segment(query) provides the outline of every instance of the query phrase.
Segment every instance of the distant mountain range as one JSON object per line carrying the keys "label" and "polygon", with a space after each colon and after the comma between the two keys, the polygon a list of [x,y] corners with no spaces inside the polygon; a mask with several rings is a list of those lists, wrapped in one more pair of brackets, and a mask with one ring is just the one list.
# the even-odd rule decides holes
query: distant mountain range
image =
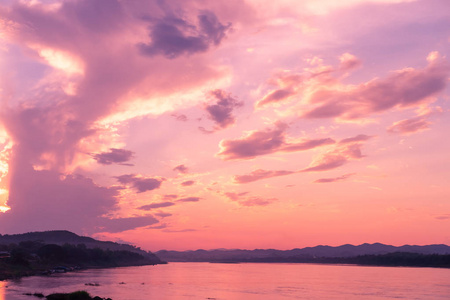
{"label": "distant mountain range", "polygon": [[431,254],[450,255],[450,246],[441,244],[421,246],[413,245],[395,246],[378,243],[370,244],[365,243],[357,246],[348,244],[335,247],[322,245],[314,247],[298,248],[290,250],[263,249],[247,250],[236,249],[230,250],[225,249],[184,251],[175,251],[161,250],[154,253],[161,259],[170,262],[241,262],[288,261],[305,260],[319,258],[345,258],[366,255],[380,255],[397,252],[404,252],[430,255]]}
{"label": "distant mountain range", "polygon": [[147,258],[153,259],[156,262],[160,262],[159,258],[151,252],[148,252],[134,246],[126,244],[122,244],[109,241],[101,241],[85,236],[80,236],[67,230],[53,230],[55,231],[32,232],[20,234],[4,235],[0,235],[0,245],[18,244],[22,242],[31,241],[36,241],[41,242],[44,244],[53,244],[60,245],[69,244],[73,245],[84,244],[88,248],[99,248],[103,250],[120,251],[128,251],[137,253]]}

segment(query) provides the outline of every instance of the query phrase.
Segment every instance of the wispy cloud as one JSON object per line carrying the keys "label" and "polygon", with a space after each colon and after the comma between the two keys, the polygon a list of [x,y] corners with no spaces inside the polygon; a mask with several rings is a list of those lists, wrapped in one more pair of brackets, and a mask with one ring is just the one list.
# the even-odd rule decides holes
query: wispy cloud
{"label": "wispy cloud", "polygon": [[233,201],[238,203],[239,205],[244,206],[250,207],[253,206],[266,206],[275,202],[279,200],[276,198],[267,198],[256,196],[249,196],[247,192],[236,193],[232,192],[226,192],[225,195],[227,198]]}
{"label": "wispy cloud", "polygon": [[350,177],[355,175],[355,173],[348,173],[350,174],[345,174],[341,176],[330,178],[324,178],[318,179],[313,182],[317,183],[331,183],[341,181],[343,181],[349,178]]}
{"label": "wispy cloud", "polygon": [[220,149],[219,153],[216,155],[225,160],[253,159],[258,156],[279,152],[291,152],[308,150],[318,147],[335,143],[333,139],[329,138],[319,139],[303,139],[299,141],[287,141],[287,135],[285,132],[288,127],[285,123],[277,123],[275,128],[262,131],[253,131],[240,139],[230,140],[222,140],[219,145]]}
{"label": "wispy cloud", "polygon": [[320,155],[311,163],[310,167],[300,170],[303,172],[307,172],[326,171],[334,169],[339,167],[345,164],[351,160],[360,159],[364,156],[361,151],[362,146],[363,146],[362,142],[372,138],[371,136],[363,135],[359,135],[354,137],[341,140],[333,149]]}
{"label": "wispy cloud", "polygon": [[199,197],[183,197],[185,198],[181,198],[176,201],[180,202],[196,202],[200,201],[201,198]]}
{"label": "wispy cloud", "polygon": [[297,172],[294,171],[280,170],[275,171],[271,170],[267,170],[259,169],[254,171],[253,170],[250,174],[242,175],[237,175],[233,177],[234,182],[239,183],[239,184],[252,182],[268,178],[289,175]]}
{"label": "wispy cloud", "polygon": [[146,210],[146,211],[159,208],[169,207],[175,205],[175,203],[171,202],[161,202],[157,203],[153,203],[146,205],[141,206],[136,209],[142,210]]}
{"label": "wispy cloud", "polygon": [[419,116],[417,117],[403,120],[395,122],[389,127],[387,129],[388,132],[392,133],[405,134],[409,134],[419,132],[428,129],[432,122],[428,121],[427,116]]}

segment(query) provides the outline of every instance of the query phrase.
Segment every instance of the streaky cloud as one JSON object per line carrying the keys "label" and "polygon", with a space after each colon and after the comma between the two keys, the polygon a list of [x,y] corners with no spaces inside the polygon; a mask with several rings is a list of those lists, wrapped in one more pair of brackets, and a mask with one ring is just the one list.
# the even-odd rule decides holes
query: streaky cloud
{"label": "streaky cloud", "polygon": [[281,170],[276,171],[259,169],[254,171],[253,170],[250,174],[242,175],[237,175],[233,177],[234,182],[239,184],[248,183],[268,178],[283,176],[289,175],[297,172],[293,171]]}
{"label": "streaky cloud", "polygon": [[175,203],[171,202],[161,202],[157,203],[153,203],[146,205],[141,206],[136,209],[143,210],[147,210],[145,211],[151,210],[157,208],[169,207],[175,205]]}
{"label": "streaky cloud", "polygon": [[315,180],[314,183],[331,183],[341,181],[343,181],[349,178],[350,177],[355,175],[357,173],[349,173],[338,177],[328,178],[323,178]]}
{"label": "streaky cloud", "polygon": [[291,152],[307,150],[322,146],[333,144],[335,141],[329,138],[312,140],[306,139],[296,142],[287,142],[287,135],[285,132],[288,127],[285,123],[277,123],[274,129],[267,129],[264,131],[253,131],[240,139],[228,140],[222,140],[219,145],[221,151],[216,155],[225,160],[233,160],[252,159],[258,156],[279,152]]}

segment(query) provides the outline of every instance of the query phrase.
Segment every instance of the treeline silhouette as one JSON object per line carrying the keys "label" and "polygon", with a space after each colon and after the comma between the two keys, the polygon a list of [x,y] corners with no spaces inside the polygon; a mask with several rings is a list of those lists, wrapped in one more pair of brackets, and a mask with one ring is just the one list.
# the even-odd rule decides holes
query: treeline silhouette
{"label": "treeline silhouette", "polygon": [[145,257],[139,253],[123,250],[112,251],[107,249],[93,248],[88,248],[83,244],[74,245],[70,244],[59,245],[53,244],[47,244],[37,241],[24,241],[17,244],[0,245],[0,252],[3,256],[0,259],[0,280],[4,279],[36,274],[50,270],[58,266],[63,266],[81,268],[104,267],[134,266],[145,265],[153,265],[161,262],[160,260],[156,261],[151,257]]}
{"label": "treeline silhouette", "polygon": [[450,268],[450,254],[424,254],[404,252],[395,252],[393,253],[374,255],[360,255],[352,257],[320,257],[306,256],[278,257],[269,257],[245,259],[237,261],[226,261],[229,262],[260,262],[273,263],[277,262],[288,263],[313,263],[336,264],[349,264],[373,266],[399,266],[422,267],[433,267]]}

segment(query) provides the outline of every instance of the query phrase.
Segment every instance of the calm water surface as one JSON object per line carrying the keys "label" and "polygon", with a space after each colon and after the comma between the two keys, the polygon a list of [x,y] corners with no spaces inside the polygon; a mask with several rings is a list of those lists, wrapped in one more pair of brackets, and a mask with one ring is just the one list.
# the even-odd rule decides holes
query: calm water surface
{"label": "calm water surface", "polygon": [[[369,267],[333,265],[299,264],[260,264],[254,263],[236,264],[182,263],[171,263],[166,265],[87,270],[43,277],[29,277],[14,281],[0,282],[0,300],[30,300],[39,298],[21,295],[27,292],[40,292],[46,295],[55,292],[70,292],[78,290],[87,290],[91,295],[111,298],[115,300],[213,299],[217,300],[234,299],[257,300],[296,299],[450,299],[450,269]],[[86,286],[85,283],[97,283],[101,286]]]}

